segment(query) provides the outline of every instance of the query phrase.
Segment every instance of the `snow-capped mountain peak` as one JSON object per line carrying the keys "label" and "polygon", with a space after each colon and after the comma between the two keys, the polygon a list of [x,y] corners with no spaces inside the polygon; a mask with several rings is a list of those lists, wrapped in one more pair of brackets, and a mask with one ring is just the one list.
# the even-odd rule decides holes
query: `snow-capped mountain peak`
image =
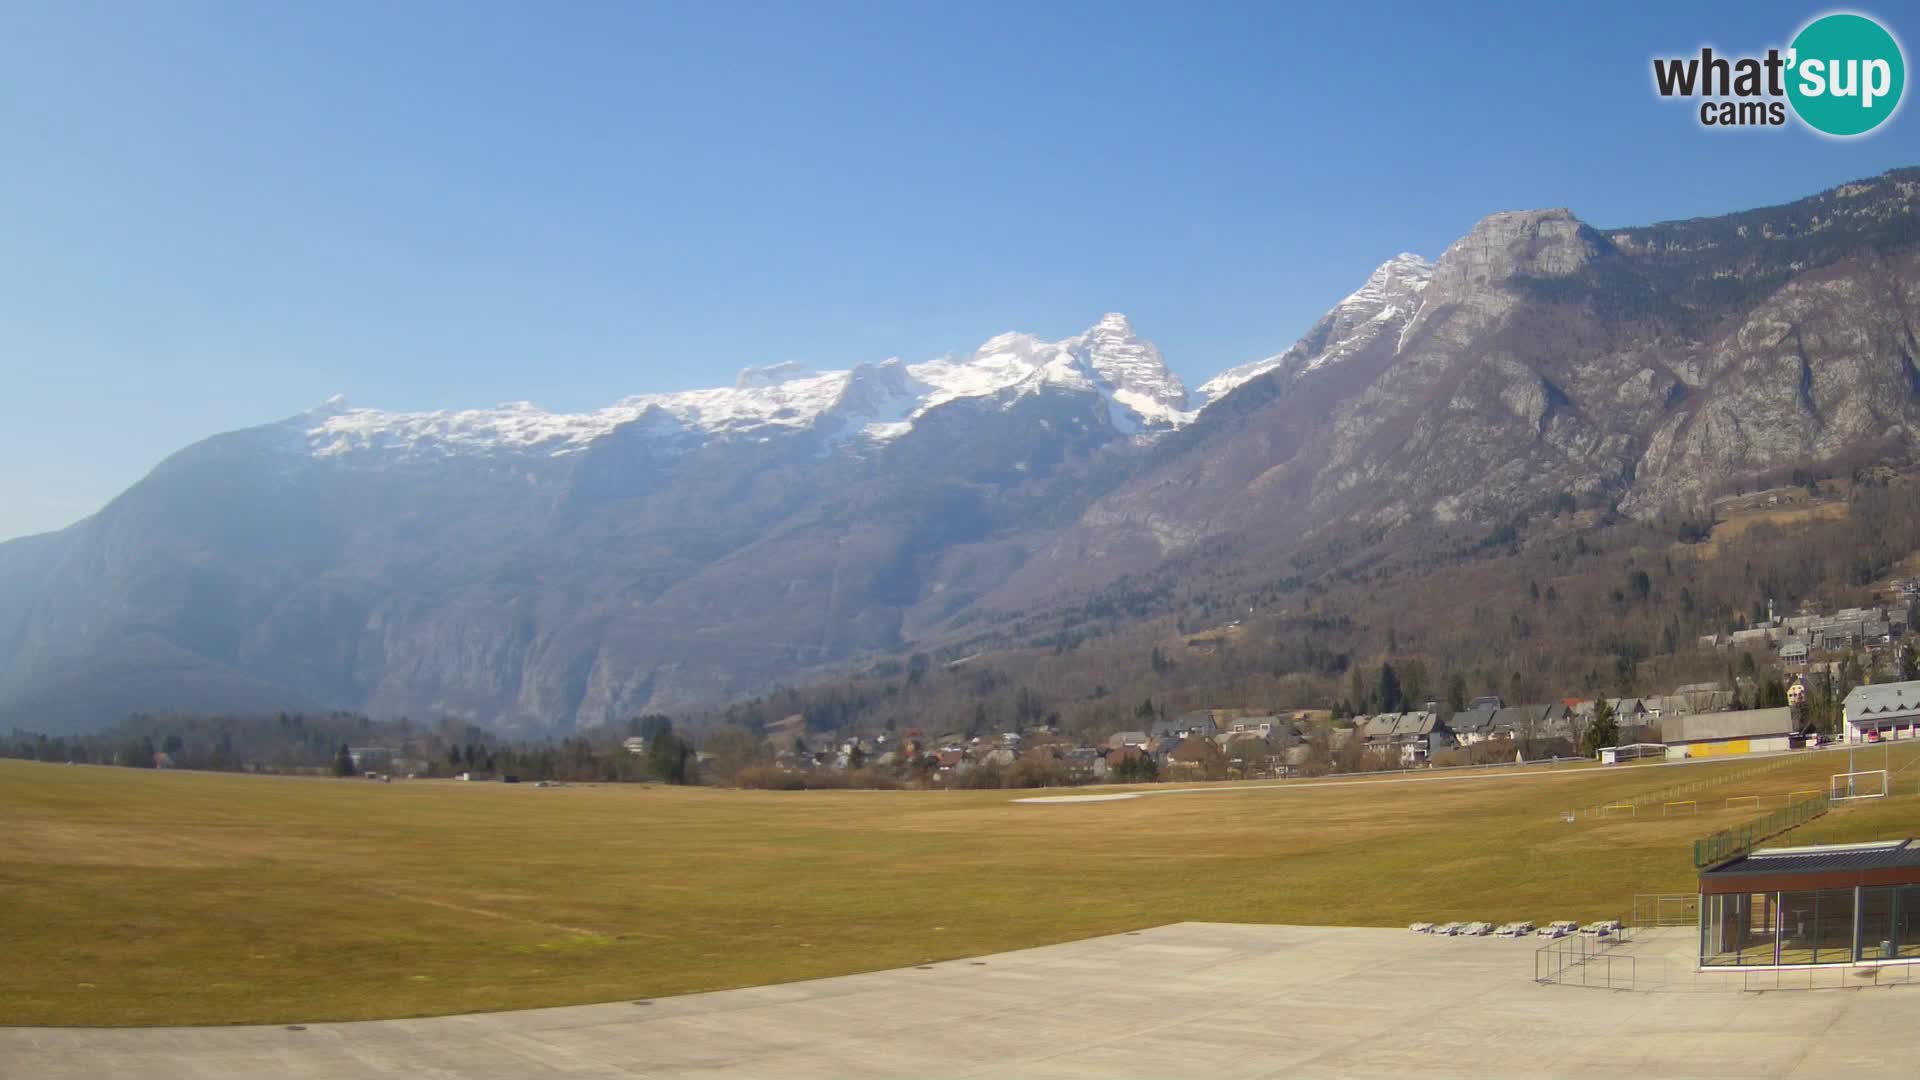
{"label": "snow-capped mountain peak", "polygon": [[573,413],[551,412],[523,401],[486,409],[392,412],[330,404],[301,417],[310,451],[323,458],[373,451],[418,458],[501,451],[562,455],[580,451],[600,437],[645,417],[648,434],[697,440],[815,430],[837,441],[882,442],[908,432],[919,416],[950,401],[1054,388],[1097,393],[1108,400],[1116,427],[1128,433],[1177,426],[1191,419],[1185,388],[1153,344],[1140,338],[1124,315],[1108,314],[1080,335],[1053,343],[1020,332],[997,335],[968,355],[906,364],[897,359],[820,373],[793,361],[742,370],[731,387],[632,396],[598,410]]}
{"label": "snow-capped mountain peak", "polygon": [[1150,425],[1177,426],[1191,418],[1186,387],[1168,367],[1156,345],[1139,337],[1125,315],[1110,312],[1083,334],[1062,344],[1077,356],[1084,357],[1084,367],[1106,388],[1112,400]]}
{"label": "snow-capped mountain peak", "polygon": [[1080,334],[1055,342],[1017,331],[996,335],[971,352],[909,364],[896,359],[819,373],[794,360],[742,370],[731,387],[636,395],[591,412],[551,412],[526,402],[460,411],[392,412],[352,407],[339,397],[299,418],[311,453],[325,458],[371,451],[416,458],[505,451],[558,456],[579,451],[617,428],[644,420],[641,431],[685,447],[716,438],[754,437],[812,431],[837,444],[878,444],[906,434],[925,413],[953,401],[1056,390],[1097,394],[1107,402],[1114,427],[1125,434],[1156,432],[1189,423],[1203,406],[1251,379],[1277,370],[1290,379],[1353,355],[1410,324],[1433,273],[1433,265],[1416,254],[1400,254],[1384,262],[1287,351],[1227,370],[1202,384],[1192,396],[1152,342],[1140,337],[1125,314],[1107,313]]}
{"label": "snow-capped mountain peak", "polygon": [[1202,384],[1196,393],[1201,405],[1216,400],[1240,385],[1276,369],[1290,377],[1345,359],[1379,340],[1381,332],[1392,326],[1396,333],[1419,311],[1421,297],[1432,277],[1433,264],[1416,254],[1400,253],[1377,267],[1359,288],[1342,299],[1295,344],[1281,353],[1231,368]]}

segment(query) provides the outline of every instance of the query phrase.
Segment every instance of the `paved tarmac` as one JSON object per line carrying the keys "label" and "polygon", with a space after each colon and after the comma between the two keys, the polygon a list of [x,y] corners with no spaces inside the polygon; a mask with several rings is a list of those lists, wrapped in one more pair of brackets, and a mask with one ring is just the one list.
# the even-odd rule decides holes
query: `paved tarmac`
{"label": "paved tarmac", "polygon": [[[1752,993],[1642,993],[1533,983],[1534,939],[1434,938],[1397,930],[1185,923],[1130,934],[902,970],[641,1002],[425,1019],[284,1027],[133,1029],[0,1029],[0,1076],[37,1079],[114,1077],[429,1078],[792,1077],[1027,1077],[1031,1078],[1312,1077],[1914,1077],[1920,1061],[1920,987]],[[1681,951],[1692,931],[1679,930],[1671,945]]]}

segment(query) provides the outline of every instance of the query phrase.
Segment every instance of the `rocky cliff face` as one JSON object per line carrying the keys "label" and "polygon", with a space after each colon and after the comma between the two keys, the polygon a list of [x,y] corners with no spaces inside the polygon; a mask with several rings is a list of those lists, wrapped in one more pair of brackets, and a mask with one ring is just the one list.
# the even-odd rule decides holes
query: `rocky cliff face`
{"label": "rocky cliff face", "polygon": [[983,614],[1213,551],[1282,557],[1289,545],[1431,527],[1486,529],[1573,498],[1638,514],[1695,507],[1740,478],[1797,464],[1866,458],[1911,463],[1920,416],[1920,171],[1909,170],[1743,215],[1600,232],[1563,209],[1493,214],[1430,263],[1409,254],[1387,262],[1288,349],[1210,379],[1191,399],[1153,345],[1116,314],[1064,342],[1007,333],[962,356],[817,373],[785,365],[745,372],[732,388],[635,397],[589,414],[552,414],[525,403],[457,413],[395,414],[332,402],[309,414],[186,448],[96,516],[61,533],[0,545],[0,720],[42,729],[102,723],[133,710],[340,706],[554,730],[722,698],[862,657],[943,639]]}
{"label": "rocky cliff face", "polygon": [[[1765,211],[1602,234],[1562,210],[1504,213],[1484,219],[1436,260],[1409,315],[1382,319],[1384,333],[1356,339],[1340,365],[1266,363],[1175,438],[1179,453],[1161,456],[1093,506],[1030,565],[1013,592],[1055,573],[1089,583],[1190,550],[1203,541],[1239,537],[1254,549],[1344,530],[1497,524],[1566,496],[1646,516],[1667,507],[1692,512],[1729,485],[1769,470],[1860,455],[1911,463],[1920,410],[1915,338],[1920,282],[1920,173],[1908,170]],[[1312,355],[1317,340],[1311,334],[1285,356]]]}

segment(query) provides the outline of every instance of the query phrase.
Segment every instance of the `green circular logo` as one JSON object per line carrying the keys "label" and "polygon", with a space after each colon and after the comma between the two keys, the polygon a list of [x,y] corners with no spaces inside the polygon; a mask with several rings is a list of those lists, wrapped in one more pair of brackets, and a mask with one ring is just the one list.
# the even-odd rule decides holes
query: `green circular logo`
{"label": "green circular logo", "polygon": [[1904,58],[1897,40],[1875,20],[1857,14],[1842,13],[1826,15],[1806,25],[1791,43],[1787,92],[1796,114],[1812,128],[1829,135],[1843,137],[1861,135],[1880,125],[1897,110],[1904,85]]}

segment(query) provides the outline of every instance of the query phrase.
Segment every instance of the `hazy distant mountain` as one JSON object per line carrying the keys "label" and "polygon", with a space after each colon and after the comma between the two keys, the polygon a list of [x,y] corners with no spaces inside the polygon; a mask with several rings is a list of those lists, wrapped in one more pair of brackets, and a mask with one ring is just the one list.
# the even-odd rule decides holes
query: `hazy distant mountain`
{"label": "hazy distant mountain", "polygon": [[1369,536],[1431,524],[1486,528],[1569,497],[1643,514],[1695,505],[1730,482],[1774,467],[1860,455],[1910,463],[1920,405],[1914,313],[1920,312],[1920,170],[1901,171],[1782,207],[1602,233],[1563,210],[1493,214],[1430,263],[1409,254],[1390,259],[1289,349],[1211,378],[1193,396],[1118,314],[1063,342],[1002,334],[967,356],[812,373],[787,365],[744,371],[732,388],[633,397],[588,414],[553,414],[523,403],[467,412],[389,413],[331,402],[298,418],[205,440],[174,455],[98,514],[62,532],[0,545],[0,722],[47,730],[106,723],[133,709],[335,706],[557,729],[737,694],[858,656],[937,639],[986,614],[1190,553],[1202,540],[1258,538],[1218,549],[1271,554],[1306,537]]}

